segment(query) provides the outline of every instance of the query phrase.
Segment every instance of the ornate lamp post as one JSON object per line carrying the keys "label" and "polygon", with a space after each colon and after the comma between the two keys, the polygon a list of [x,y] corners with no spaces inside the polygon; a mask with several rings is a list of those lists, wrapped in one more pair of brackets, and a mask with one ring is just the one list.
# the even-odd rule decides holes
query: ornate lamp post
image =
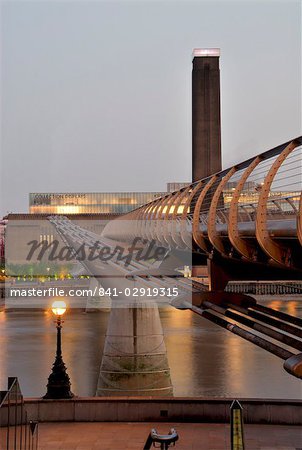
{"label": "ornate lamp post", "polygon": [[66,369],[62,356],[61,341],[61,331],[63,322],[62,317],[66,310],[67,309],[65,301],[55,301],[52,305],[52,312],[56,315],[57,342],[56,357],[52,369],[52,371],[48,379],[47,389],[47,393],[42,397],[45,399],[66,399],[71,398],[75,395],[70,391],[71,385],[70,380],[68,375]]}

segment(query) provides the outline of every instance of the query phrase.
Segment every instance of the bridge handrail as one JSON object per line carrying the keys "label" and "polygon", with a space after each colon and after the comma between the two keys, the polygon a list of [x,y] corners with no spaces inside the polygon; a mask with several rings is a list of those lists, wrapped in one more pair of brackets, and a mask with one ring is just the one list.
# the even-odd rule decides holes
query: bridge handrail
{"label": "bridge handrail", "polygon": [[[233,166],[211,175],[207,177],[202,180],[198,180],[188,185],[192,188],[195,187],[200,181],[204,181],[205,183],[211,179],[214,175],[218,175],[220,179],[229,172],[232,167],[236,167],[237,171],[244,169],[250,165],[254,161],[257,156],[263,161],[264,161],[280,154],[291,142],[295,142],[299,145],[302,145],[302,135],[273,148],[269,150],[249,158],[239,163],[237,163]],[[136,208],[129,213],[124,215],[123,217],[136,211],[146,207],[154,202],[161,200],[164,197],[160,197],[154,200]],[[189,187],[182,187],[179,191],[184,191]],[[169,195],[176,194],[177,190],[167,194]],[[165,197],[168,195],[166,194],[163,196]]]}
{"label": "bridge handrail", "polygon": [[[301,180],[300,169],[302,158],[302,136],[292,140],[244,161],[204,179],[197,181],[178,191],[174,191],[108,223],[103,230],[103,236],[116,241],[131,242],[136,237],[148,240],[154,240],[165,247],[181,250],[197,250],[207,255],[217,252],[225,257],[239,260],[243,257],[252,262],[256,261],[270,265],[276,263],[283,267],[301,269],[300,262],[302,255],[302,203],[300,191]],[[298,247],[293,240],[286,243],[280,236],[275,237],[270,229],[270,220],[292,220],[296,220],[296,236],[290,235],[298,241]],[[239,230],[241,222],[255,222],[254,239],[248,241]],[[218,224],[228,224],[227,235],[221,236],[217,228]],[[200,223],[207,224],[206,230],[200,228]]]}

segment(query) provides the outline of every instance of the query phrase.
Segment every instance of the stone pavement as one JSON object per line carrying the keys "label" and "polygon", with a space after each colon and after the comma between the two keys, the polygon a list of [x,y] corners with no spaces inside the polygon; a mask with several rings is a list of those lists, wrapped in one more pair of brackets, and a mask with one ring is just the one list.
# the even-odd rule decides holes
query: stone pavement
{"label": "stone pavement", "polygon": [[[58,423],[39,423],[39,450],[143,450],[144,445],[151,428],[156,428],[159,434],[167,434],[171,427],[175,427],[179,434],[179,440],[176,444],[175,450],[215,450],[230,449],[230,427],[226,424],[184,423],[138,423],[88,422],[62,422]],[[245,425],[244,431],[245,439],[245,450],[291,450],[302,449],[302,428],[298,426],[256,425]]]}

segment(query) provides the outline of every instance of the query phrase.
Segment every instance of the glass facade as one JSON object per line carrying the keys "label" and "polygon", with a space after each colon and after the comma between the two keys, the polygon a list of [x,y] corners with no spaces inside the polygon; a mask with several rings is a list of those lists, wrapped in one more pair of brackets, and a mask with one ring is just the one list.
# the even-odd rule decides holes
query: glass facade
{"label": "glass facade", "polygon": [[120,214],[127,213],[136,208],[166,194],[166,192],[114,192],[109,193],[29,193],[29,212],[33,214],[72,214],[95,213],[118,213]]}

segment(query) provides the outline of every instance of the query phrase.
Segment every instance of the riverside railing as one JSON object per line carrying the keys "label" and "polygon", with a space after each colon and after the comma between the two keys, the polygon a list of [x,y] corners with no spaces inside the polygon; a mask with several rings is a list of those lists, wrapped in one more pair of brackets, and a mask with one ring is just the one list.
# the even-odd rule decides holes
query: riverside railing
{"label": "riverside railing", "polygon": [[38,422],[29,420],[27,414],[24,403],[24,399],[17,378],[13,377],[8,377],[8,387],[7,391],[0,391],[0,450],[38,450]]}

